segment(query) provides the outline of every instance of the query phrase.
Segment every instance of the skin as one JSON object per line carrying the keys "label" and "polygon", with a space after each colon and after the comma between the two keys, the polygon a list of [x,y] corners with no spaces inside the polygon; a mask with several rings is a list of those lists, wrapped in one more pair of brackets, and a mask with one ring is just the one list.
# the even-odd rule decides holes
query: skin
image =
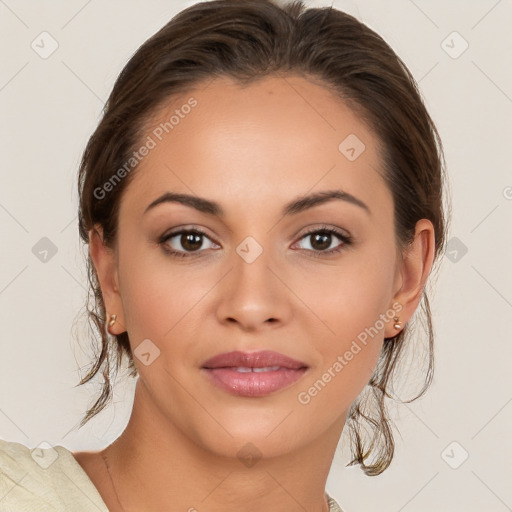
{"label": "skin", "polygon": [[[299,76],[270,77],[243,88],[226,78],[219,78],[174,101],[155,115],[155,125],[164,121],[192,95],[199,103],[142,161],[121,200],[117,245],[112,250],[102,244],[101,227],[90,231],[90,253],[97,271],[108,313],[118,315],[110,333],[128,332],[133,350],[148,337],[161,353],[148,367],[135,358],[139,372],[132,414],[124,433],[101,452],[78,452],[74,454],[112,511],[121,510],[100,453],[106,454],[117,493],[126,512],[155,510],[246,511],[282,510],[319,512],[328,510],[323,491],[349,407],[371,378],[384,338],[398,334],[390,320],[306,406],[298,401],[297,394],[308,389],[351,345],[352,341],[398,301],[401,305],[400,320],[405,325],[417,307],[434,258],[434,228],[426,218],[417,223],[414,242],[404,254],[397,249],[394,227],[392,195],[381,175],[376,136],[349,108],[321,84]],[[306,363],[310,370],[293,385],[261,398],[235,397],[212,385],[200,370],[203,362],[215,354],[236,350],[274,350]],[[189,228],[195,225],[208,233],[199,249],[188,258],[170,257],[157,241],[173,228]],[[297,214],[282,217],[281,209],[287,202],[310,193],[341,188],[367,204],[371,212],[343,200],[332,200]],[[166,191],[188,193],[218,202],[226,212],[222,218],[176,203],[164,203],[144,214],[146,207]],[[327,257],[312,236],[304,236],[306,228],[322,228],[324,224],[351,234],[354,243]],[[254,262],[248,264],[235,250],[247,236],[253,237],[264,250]],[[351,133],[365,143],[365,151],[352,162],[337,147]],[[252,468],[242,464],[236,453],[250,441],[263,456]],[[186,253],[179,235],[166,243]],[[344,243],[333,234],[328,250]]]}

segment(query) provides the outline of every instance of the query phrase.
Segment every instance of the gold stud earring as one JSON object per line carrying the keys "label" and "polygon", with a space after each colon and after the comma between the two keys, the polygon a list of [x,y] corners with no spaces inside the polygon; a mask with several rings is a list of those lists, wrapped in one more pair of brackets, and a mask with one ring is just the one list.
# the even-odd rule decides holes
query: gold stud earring
{"label": "gold stud earring", "polygon": [[399,317],[394,317],[394,325],[393,325],[395,329],[400,330],[402,327],[402,322],[399,321]]}
{"label": "gold stud earring", "polygon": [[111,327],[115,324],[117,316],[116,314],[113,314],[110,316],[109,327]]}

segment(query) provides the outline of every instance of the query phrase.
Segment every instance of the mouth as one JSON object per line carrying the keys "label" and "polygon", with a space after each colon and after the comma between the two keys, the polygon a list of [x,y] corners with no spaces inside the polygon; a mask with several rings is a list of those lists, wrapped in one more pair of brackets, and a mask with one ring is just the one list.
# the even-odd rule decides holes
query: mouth
{"label": "mouth", "polygon": [[246,352],[236,351],[217,355],[203,363],[202,370],[215,386],[233,395],[248,397],[260,397],[265,396],[288,387],[301,378],[309,368],[306,364],[279,353],[272,351]]}

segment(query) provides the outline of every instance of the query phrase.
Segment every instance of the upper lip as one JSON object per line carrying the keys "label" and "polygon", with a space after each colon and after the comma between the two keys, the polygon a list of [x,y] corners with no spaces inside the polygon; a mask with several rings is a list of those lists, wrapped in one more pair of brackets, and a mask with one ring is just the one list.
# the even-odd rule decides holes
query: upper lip
{"label": "upper lip", "polygon": [[203,363],[202,367],[209,369],[227,367],[237,367],[260,368],[278,366],[283,368],[294,369],[307,368],[306,364],[300,361],[291,358],[275,351],[265,350],[266,351],[249,352],[235,351],[219,354],[209,359]]}

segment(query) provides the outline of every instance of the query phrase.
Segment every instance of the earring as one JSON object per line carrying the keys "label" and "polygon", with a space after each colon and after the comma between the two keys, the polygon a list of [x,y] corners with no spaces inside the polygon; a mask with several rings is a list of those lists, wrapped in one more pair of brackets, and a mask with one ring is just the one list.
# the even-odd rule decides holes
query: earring
{"label": "earring", "polygon": [[399,317],[394,317],[394,325],[393,325],[395,329],[400,330],[402,327],[402,322],[399,321]]}
{"label": "earring", "polygon": [[110,320],[108,325],[110,326],[108,327],[112,327],[115,324],[117,316],[116,314],[112,314],[110,317]]}

